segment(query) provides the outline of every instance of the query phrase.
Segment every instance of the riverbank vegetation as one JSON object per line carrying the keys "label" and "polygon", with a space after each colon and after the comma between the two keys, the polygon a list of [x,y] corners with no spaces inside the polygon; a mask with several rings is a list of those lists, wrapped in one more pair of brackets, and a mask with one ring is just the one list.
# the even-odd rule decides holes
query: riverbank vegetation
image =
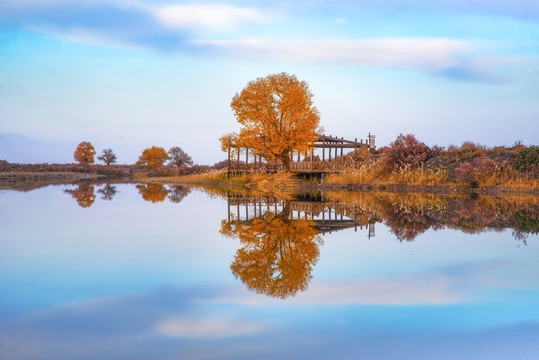
{"label": "riverbank vegetation", "polygon": [[539,184],[539,146],[525,146],[518,143],[510,147],[501,146],[492,148],[470,142],[465,142],[460,146],[450,146],[446,149],[436,146],[431,148],[418,140],[412,135],[401,135],[387,147],[379,149],[376,153],[372,154],[363,149],[334,160],[334,162],[342,162],[340,170],[328,175],[324,181],[328,184],[370,184],[385,185],[398,184],[432,186],[449,186],[461,188],[498,187],[504,187],[516,189],[537,189]]}

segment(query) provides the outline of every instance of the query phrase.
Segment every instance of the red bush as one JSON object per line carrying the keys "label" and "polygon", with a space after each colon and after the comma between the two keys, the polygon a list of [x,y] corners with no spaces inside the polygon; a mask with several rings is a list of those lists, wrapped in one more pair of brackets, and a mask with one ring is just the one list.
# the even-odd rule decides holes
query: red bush
{"label": "red bush", "polygon": [[[415,168],[420,167],[423,163],[434,155],[433,150],[423,143],[417,140],[413,134],[404,135],[400,134],[395,141],[391,143],[389,147],[383,152],[383,162],[387,170],[397,170],[408,167]],[[437,147],[435,151],[440,151]]]}
{"label": "red bush", "polygon": [[476,187],[478,186],[476,170],[470,163],[466,162],[463,162],[459,167],[455,169],[455,172],[457,179],[465,182],[472,187]]}

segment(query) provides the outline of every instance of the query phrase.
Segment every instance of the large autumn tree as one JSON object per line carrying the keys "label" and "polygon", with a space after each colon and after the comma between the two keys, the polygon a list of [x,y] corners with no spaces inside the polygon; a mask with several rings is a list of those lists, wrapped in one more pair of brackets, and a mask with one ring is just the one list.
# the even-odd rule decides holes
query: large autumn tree
{"label": "large autumn tree", "polygon": [[293,152],[307,152],[318,138],[319,114],[312,100],[313,95],[305,81],[299,81],[295,76],[284,73],[275,74],[249,82],[245,88],[232,99],[231,107],[237,120],[242,126],[239,134],[225,135],[221,140],[223,148],[227,148],[231,137],[238,141],[235,145],[248,148],[268,159],[280,159],[285,165],[286,169],[290,171],[290,157]]}
{"label": "large autumn tree", "polygon": [[170,158],[164,148],[155,146],[153,146],[144,150],[136,164],[145,166],[146,169],[156,169],[163,166],[164,162]]}
{"label": "large autumn tree", "polygon": [[95,149],[91,143],[86,141],[82,141],[84,142],[79,143],[74,153],[74,159],[81,164],[90,164],[94,163],[94,156],[96,153]]}

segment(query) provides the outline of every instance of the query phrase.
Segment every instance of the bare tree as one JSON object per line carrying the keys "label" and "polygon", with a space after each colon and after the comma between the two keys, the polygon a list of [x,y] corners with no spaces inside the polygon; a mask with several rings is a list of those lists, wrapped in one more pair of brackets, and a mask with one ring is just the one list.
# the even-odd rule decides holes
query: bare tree
{"label": "bare tree", "polygon": [[169,149],[168,154],[170,156],[170,160],[169,164],[173,165],[175,167],[179,168],[183,166],[192,166],[193,162],[190,156],[186,153],[179,147],[173,147]]}
{"label": "bare tree", "polygon": [[116,156],[110,148],[109,149],[105,149],[102,151],[102,155],[98,156],[97,159],[103,162],[107,165],[109,165],[116,162],[117,158]]}

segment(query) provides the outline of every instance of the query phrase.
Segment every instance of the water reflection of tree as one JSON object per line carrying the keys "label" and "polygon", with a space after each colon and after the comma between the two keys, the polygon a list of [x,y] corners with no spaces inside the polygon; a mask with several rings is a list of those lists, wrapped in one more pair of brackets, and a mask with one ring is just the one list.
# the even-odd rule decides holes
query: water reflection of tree
{"label": "water reflection of tree", "polygon": [[116,186],[109,184],[111,183],[106,183],[102,188],[97,190],[98,193],[102,195],[100,199],[111,201],[113,198],[117,193]]}
{"label": "water reflection of tree", "polygon": [[234,260],[230,267],[235,277],[240,279],[250,289],[262,294],[284,299],[306,289],[312,277],[311,272],[319,257],[319,245],[321,241],[314,227],[314,221],[306,219],[290,219],[286,210],[279,214],[268,212],[261,217],[249,221],[223,220],[220,232],[226,236],[239,238],[242,246],[236,253]]}
{"label": "water reflection of tree", "polygon": [[72,190],[68,189],[64,190],[64,192],[70,194],[72,198],[74,198],[79,206],[83,208],[88,208],[94,203],[96,196],[94,192],[94,186],[87,183],[80,183],[77,188]]}
{"label": "water reflection of tree", "polygon": [[513,236],[518,240],[525,242],[529,234],[537,235],[539,231],[539,200],[535,197],[518,197],[486,196],[482,195],[474,197],[428,194],[357,193],[351,192],[325,192],[326,198],[339,203],[351,217],[356,218],[356,214],[371,213],[376,217],[380,217],[399,240],[412,241],[420,234],[429,229],[452,228],[468,233],[477,233],[487,231],[501,231],[508,228],[513,229]]}
{"label": "water reflection of tree", "polygon": [[190,192],[191,191],[189,188],[182,186],[172,186],[170,192],[168,196],[168,198],[171,202],[178,203],[182,201]]}
{"label": "water reflection of tree", "polygon": [[149,184],[139,184],[135,186],[139,191],[145,201],[149,201],[153,203],[161,202],[165,200],[169,192],[164,185],[151,183]]}
{"label": "water reflection of tree", "polygon": [[381,215],[384,219],[386,224],[400,241],[412,241],[419,235],[423,233],[432,227],[436,228],[439,223],[431,217],[428,214],[422,206],[412,206],[396,203],[392,204],[387,204],[383,207]]}

